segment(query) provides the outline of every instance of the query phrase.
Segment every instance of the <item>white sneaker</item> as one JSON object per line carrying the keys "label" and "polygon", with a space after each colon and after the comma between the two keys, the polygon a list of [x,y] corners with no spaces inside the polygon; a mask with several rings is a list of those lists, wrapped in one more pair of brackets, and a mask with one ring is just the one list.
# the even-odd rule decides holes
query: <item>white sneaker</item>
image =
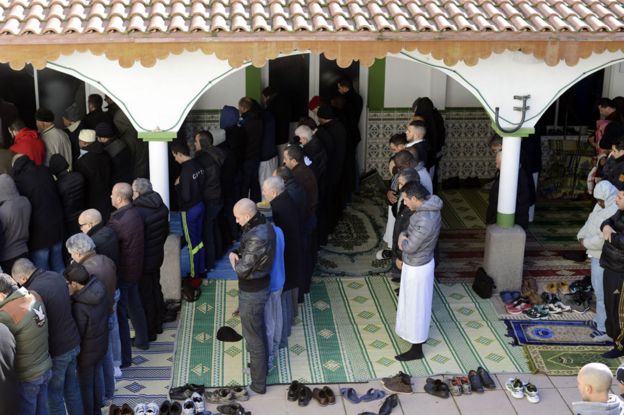
{"label": "white sneaker", "polygon": [[597,343],[608,342],[613,341],[613,339],[605,333],[602,333],[598,335],[592,337],[592,341]]}
{"label": "white sneaker", "polygon": [[114,368],[114,377],[116,378],[120,378],[124,375],[123,374],[121,370],[120,367],[116,366]]}
{"label": "white sneaker", "polygon": [[152,403],[147,404],[146,414],[149,415],[158,415],[159,413],[159,406],[154,402],[150,402]]}
{"label": "white sneaker", "polygon": [[539,393],[537,389],[533,384],[529,382],[524,387],[524,393],[530,403],[534,403],[535,404],[540,402],[540,397]]}
{"label": "white sneaker", "polygon": [[520,399],[524,398],[524,385],[522,381],[520,379],[516,378],[510,378],[506,383],[506,388],[510,393],[512,397],[516,399]]}
{"label": "white sneaker", "polygon": [[187,415],[194,415],[196,414],[194,401],[190,398],[185,400],[183,405],[182,414]]}
{"label": "white sneaker", "polygon": [[147,415],[147,405],[144,403],[140,403],[136,405],[134,409],[134,413],[137,415]]}
{"label": "white sneaker", "polygon": [[205,410],[205,405],[202,397],[199,393],[195,392],[191,395],[191,400],[193,401],[196,415],[197,414],[203,414]]}

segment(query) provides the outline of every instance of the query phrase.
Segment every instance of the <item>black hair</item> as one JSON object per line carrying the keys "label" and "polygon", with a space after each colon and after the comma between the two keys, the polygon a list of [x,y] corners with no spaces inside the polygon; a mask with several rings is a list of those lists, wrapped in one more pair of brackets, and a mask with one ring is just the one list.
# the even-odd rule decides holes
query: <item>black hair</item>
{"label": "black hair", "polygon": [[597,100],[597,106],[602,107],[607,107],[616,108],[616,107],[613,101],[609,98],[605,97],[602,97]]}
{"label": "black hair", "polygon": [[615,149],[619,151],[624,150],[624,135],[620,135],[619,137],[615,138],[613,146],[615,147]]}
{"label": "black hair", "polygon": [[346,77],[342,77],[338,82],[338,85],[344,87],[351,89],[353,89],[353,85],[352,80]]}
{"label": "black hair", "polygon": [[190,156],[190,150],[188,144],[183,140],[181,140],[177,139],[179,140],[174,140],[171,144],[171,148],[170,148],[172,153],[179,153],[188,156]]}
{"label": "black hair", "polygon": [[310,128],[314,131],[318,127],[316,122],[313,118],[309,117],[303,117],[299,119],[297,126],[298,127],[302,125],[308,126]]}
{"label": "black hair", "polygon": [[88,104],[89,104],[97,108],[97,109],[101,109],[103,104],[103,99],[101,95],[97,94],[90,94],[88,98]]}
{"label": "black hair", "polygon": [[266,86],[261,92],[263,96],[268,97],[269,97],[275,94],[276,92],[274,88],[270,86]]}
{"label": "black hair", "polygon": [[400,133],[398,134],[394,134],[389,140],[389,144],[392,144],[396,146],[401,145],[406,145],[407,143],[407,138],[405,133]]}
{"label": "black hair", "polygon": [[420,120],[413,120],[407,125],[409,126],[418,127],[422,127],[426,129],[426,124],[424,121]]}
{"label": "black hair", "polygon": [[406,168],[401,171],[400,176],[404,177],[406,182],[406,184],[412,182],[416,182],[420,183],[420,175],[419,175],[417,170],[413,168]]}
{"label": "black hair", "polygon": [[401,150],[394,156],[394,160],[395,164],[399,170],[401,170],[405,168],[411,167],[414,157],[412,153],[410,151],[406,150]]}
{"label": "black hair", "polygon": [[27,127],[26,126],[23,120],[18,118],[13,121],[14,122],[10,124],[9,129],[16,132],[18,132],[22,129]]}
{"label": "black hair", "polygon": [[419,182],[413,181],[405,184],[398,192],[403,193],[409,198],[416,197],[418,200],[423,201],[427,199],[430,195],[429,191]]}
{"label": "black hair", "polygon": [[493,134],[488,143],[490,147],[496,145],[502,145],[503,141],[502,137],[501,136],[497,134]]}
{"label": "black hair", "polygon": [[199,136],[199,141],[201,149],[204,150],[213,145],[213,137],[210,131],[204,130],[202,130],[198,132],[197,131],[196,136]]}
{"label": "black hair", "polygon": [[76,282],[82,285],[86,285],[90,279],[90,274],[83,265],[76,262],[72,262],[63,272],[66,280],[70,282]]}
{"label": "black hair", "polygon": [[299,164],[303,163],[304,161],[304,154],[303,150],[300,146],[296,145],[288,145],[290,146],[286,147],[285,151],[289,158],[293,159],[294,160]]}

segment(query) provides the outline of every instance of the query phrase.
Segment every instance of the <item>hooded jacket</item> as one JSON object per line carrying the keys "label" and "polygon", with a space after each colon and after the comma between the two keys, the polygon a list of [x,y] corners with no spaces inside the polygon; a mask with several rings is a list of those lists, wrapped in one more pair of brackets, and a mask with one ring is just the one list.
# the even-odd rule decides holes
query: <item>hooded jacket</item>
{"label": "hooded jacket", "polygon": [[72,312],[81,337],[80,352],[78,356],[78,365],[81,367],[89,367],[94,366],[105,356],[108,346],[108,303],[106,299],[106,289],[102,283],[96,278],[92,277],[84,287],[72,295]]}
{"label": "hooded jacket", "polygon": [[226,143],[230,151],[231,156],[234,158],[234,163],[238,166],[244,160],[245,146],[245,132],[243,128],[237,125],[239,117],[239,112],[237,108],[230,106],[224,106],[221,112],[220,119],[220,128],[225,129],[226,139]]}
{"label": "hooded jacket", "polygon": [[213,146],[205,150],[199,151],[195,153],[195,160],[204,168],[204,185],[202,195],[204,202],[208,205],[218,204],[222,200],[221,185],[221,167],[225,159],[226,155],[224,151],[217,147]]}
{"label": "hooded jacket", "polygon": [[48,340],[50,357],[54,358],[66,353],[79,346],[80,339],[75,322],[72,315],[71,306],[71,302],[65,278],[56,272],[37,269],[23,285],[27,289],[40,295],[45,306],[47,314],[49,327]]}
{"label": "hooded jacket", "polygon": [[441,227],[441,210],[443,206],[442,200],[437,195],[433,195],[423,202],[422,206],[415,210],[411,216],[406,234],[407,238],[400,247],[403,252],[403,262],[412,266],[419,266],[427,264],[433,259],[435,246],[436,246]]}
{"label": "hooded jacket", "polygon": [[112,208],[111,204],[110,193],[112,188],[111,181],[111,161],[109,156],[104,150],[102,144],[98,142],[94,142],[83,149],[88,152],[77,160],[74,170],[82,174],[86,183],[86,193],[85,208],[93,208],[98,210],[102,214],[103,221],[107,221]]}
{"label": "hooded jacket", "polygon": [[164,245],[169,232],[169,210],[162,200],[161,196],[157,192],[151,191],[140,196],[132,202],[143,219],[144,227],[144,263],[143,268],[146,273],[158,273],[164,259]]}
{"label": "hooded jacket", "polygon": [[85,206],[85,180],[81,173],[75,171],[71,172],[68,171],[69,165],[62,155],[58,154],[54,154],[50,159],[49,167],[51,172],[57,178],[56,185],[63,207],[66,230],[68,235],[72,235],[80,231],[78,223],[78,218]]}
{"label": "hooded jacket", "polygon": [[28,252],[29,226],[31,214],[31,204],[27,198],[19,194],[14,181],[10,176],[3,174],[0,177],[0,227],[3,237],[3,243],[0,247],[0,261],[6,261],[17,257]]}
{"label": "hooded jacket", "polygon": [[604,240],[600,227],[603,222],[608,219],[616,213],[618,209],[615,201],[617,194],[617,189],[608,181],[602,180],[595,186],[593,194],[595,199],[602,200],[606,203],[604,208],[597,204],[595,205],[586,222],[577,234],[577,239],[582,241],[584,247],[586,248],[588,256],[594,258],[600,258]]}
{"label": "hooded jacket", "polygon": [[30,201],[32,207],[29,231],[29,247],[31,251],[48,248],[63,240],[63,210],[61,201],[52,175],[47,166],[36,166],[26,157],[21,157],[14,162],[14,175],[15,183],[20,193]]}
{"label": "hooded jacket", "polygon": [[39,137],[38,133],[35,131],[27,128],[23,128],[16,134],[13,145],[8,149],[17,154],[22,154],[27,155],[38,167],[44,163],[46,154],[46,147],[44,142]]}
{"label": "hooded jacket", "polygon": [[607,402],[589,402],[581,401],[572,403],[572,407],[574,415],[620,415],[624,414],[624,404],[620,398],[613,394],[609,394]]}
{"label": "hooded jacket", "polygon": [[240,240],[240,247],[232,252],[238,253],[239,259],[235,267],[235,271],[238,276],[240,290],[250,292],[256,292],[268,287],[270,280],[269,276],[275,255],[275,234],[271,225],[259,211],[242,228],[242,232]]}
{"label": "hooded jacket", "polygon": [[48,319],[44,304],[38,294],[28,292],[26,288],[19,288],[0,302],[0,322],[6,325],[15,338],[16,342],[16,349],[15,370],[20,381],[31,381],[39,377],[52,367],[52,361],[49,354],[48,343]]}

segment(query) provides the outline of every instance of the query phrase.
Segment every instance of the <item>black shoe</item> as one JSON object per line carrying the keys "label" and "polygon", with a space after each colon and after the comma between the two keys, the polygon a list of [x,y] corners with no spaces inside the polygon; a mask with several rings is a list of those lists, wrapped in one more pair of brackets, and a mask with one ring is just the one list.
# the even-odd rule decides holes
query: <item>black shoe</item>
{"label": "black shoe", "polygon": [[394,290],[397,296],[398,296],[400,292],[400,288],[397,288]]}
{"label": "black shoe", "polygon": [[266,393],[266,386],[264,389],[260,389],[256,388],[253,384],[250,384],[249,387],[252,391],[258,394],[262,394],[261,395]]}
{"label": "black shoe", "polygon": [[401,277],[399,276],[395,277],[394,276],[391,280],[391,282],[398,283],[400,283],[401,279]]}
{"label": "black shoe", "polygon": [[386,398],[379,410],[379,415],[389,415],[392,411],[398,404],[398,395],[396,394],[392,394]]}
{"label": "black shoe", "polygon": [[157,340],[157,335],[155,334],[150,334],[152,335],[148,335],[148,340],[149,342],[153,342]]}
{"label": "black shoe", "polygon": [[491,390],[496,389],[496,384],[493,380],[488,372],[482,367],[478,367],[477,372],[479,375],[481,379],[482,383],[484,387]]}
{"label": "black shoe", "polygon": [[609,351],[602,354],[602,357],[608,359],[613,359],[618,358],[624,356],[624,351],[622,351],[614,347],[613,349]]}
{"label": "black shoe", "polygon": [[470,370],[468,374],[468,377],[470,381],[471,385],[472,391],[478,393],[483,393],[484,391],[483,382],[482,384],[481,376],[474,370]]}
{"label": "black shoe", "polygon": [[298,400],[298,405],[302,407],[306,407],[309,403],[312,398],[312,392],[310,388],[306,386],[302,386],[299,391]]}
{"label": "black shoe", "polygon": [[171,413],[171,403],[169,400],[165,400],[160,406],[159,415],[170,415]]}
{"label": "black shoe", "polygon": [[171,415],[181,415],[182,413],[182,407],[180,403],[178,402],[173,402],[171,405],[169,413]]}
{"label": "black shoe", "polygon": [[294,402],[298,400],[299,393],[300,387],[301,389],[304,385],[300,383],[296,380],[295,380],[293,381],[292,381],[288,389],[287,395],[287,399]]}
{"label": "black shoe", "polygon": [[413,344],[411,348],[406,352],[394,357],[398,361],[409,361],[423,359],[424,355],[422,351],[422,344]]}
{"label": "black shoe", "polygon": [[145,345],[137,345],[134,338],[133,340],[132,338],[132,347],[142,350],[149,350],[149,343],[148,343]]}

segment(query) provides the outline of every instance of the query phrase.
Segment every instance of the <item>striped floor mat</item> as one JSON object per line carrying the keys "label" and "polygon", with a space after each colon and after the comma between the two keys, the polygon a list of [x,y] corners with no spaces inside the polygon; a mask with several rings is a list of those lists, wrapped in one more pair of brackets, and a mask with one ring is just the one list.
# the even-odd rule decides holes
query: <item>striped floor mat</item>
{"label": "striped floor mat", "polygon": [[[309,296],[301,307],[299,319],[289,340],[289,347],[281,350],[277,368],[269,374],[268,384],[285,384],[296,378],[307,383],[331,383],[364,381],[394,374],[399,370],[419,376],[437,373],[466,373],[469,369],[484,366],[494,373],[507,372],[527,372],[528,366],[521,349],[511,347],[505,337],[506,329],[504,323],[498,320],[490,302],[476,297],[467,284],[437,285],[434,296],[434,315],[430,338],[424,348],[426,357],[423,361],[403,363],[393,360],[395,355],[409,345],[394,335],[396,304],[395,285],[385,278],[324,278],[315,280]],[[237,284],[233,281],[208,280],[204,286],[202,297],[195,303],[185,303],[183,307],[174,361],[173,386],[188,383],[201,383],[213,387],[238,384],[246,384],[250,381],[244,371],[247,362],[244,342],[226,343],[215,340],[216,331],[223,325],[230,325],[240,332],[240,319],[231,316],[237,305]]]}

